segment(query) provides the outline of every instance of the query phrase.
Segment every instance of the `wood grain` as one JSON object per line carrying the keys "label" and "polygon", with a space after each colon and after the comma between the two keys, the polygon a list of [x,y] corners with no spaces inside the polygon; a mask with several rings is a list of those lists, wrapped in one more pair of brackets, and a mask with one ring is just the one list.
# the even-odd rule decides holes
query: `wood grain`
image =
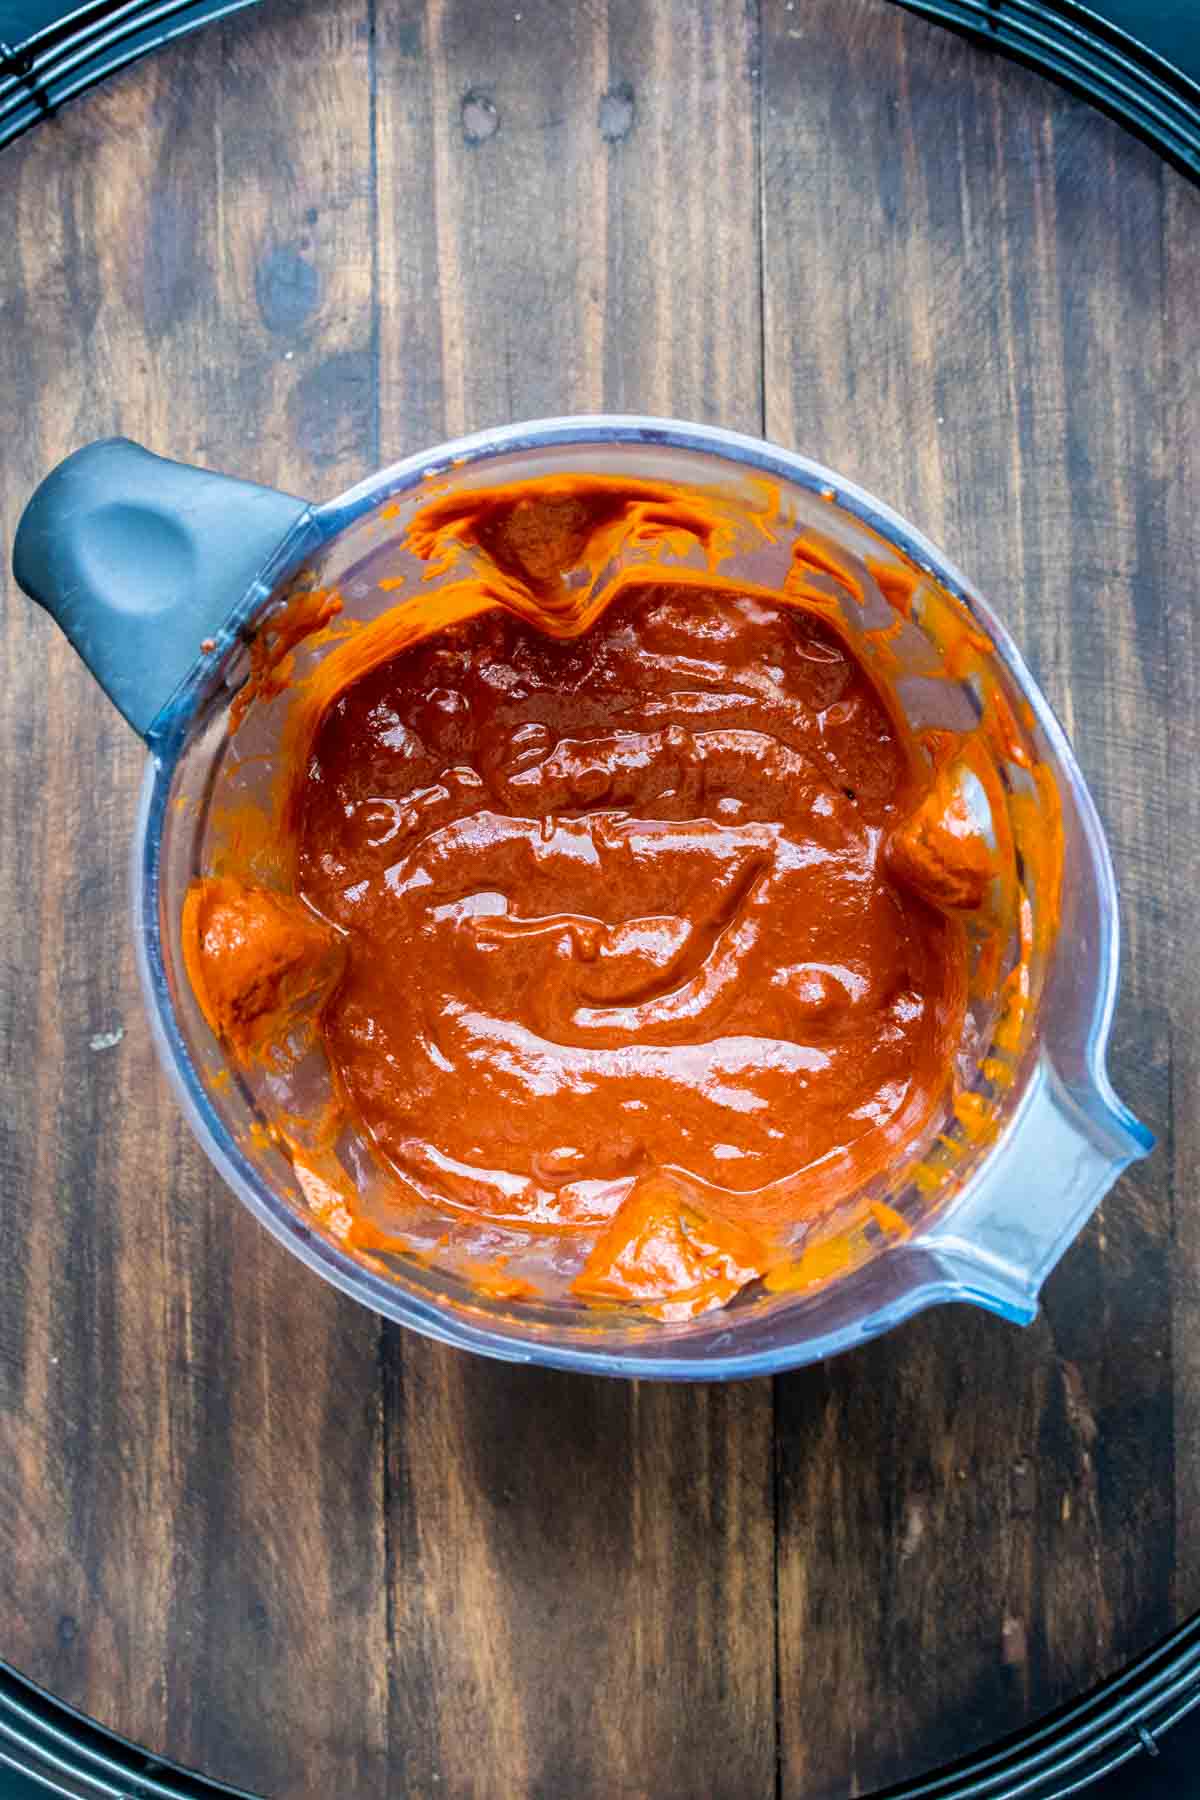
{"label": "wood grain", "polygon": [[[686,1389],[615,1384],[479,1363],[397,1334],[388,1351],[393,1731],[409,1791],[486,1795],[767,1796],[775,1791],[773,1549],[770,1385]],[[666,9],[651,0],[575,11],[569,32],[554,1],[432,3],[381,15],[378,93],[382,433],[386,455],[509,419],[605,408],[671,411],[757,429],[762,379],[757,300],[758,228],[754,117],[735,101],[747,92],[754,41],[740,0]]]}
{"label": "wood grain", "polygon": [[[46,621],[12,589],[6,595],[5,765],[3,874],[5,1068],[14,1070],[15,1106],[4,1109],[0,1395],[0,1616],[5,1655],[82,1708],[185,1761],[277,1794],[382,1792],[386,1742],[386,1622],[377,1321],[312,1280],[246,1216],[193,1145],[157,1068],[131,962],[126,866],[144,752]],[[374,438],[342,407],[337,432],[312,449],[288,425],[293,403],[370,346],[372,308],[365,9],[280,6],[146,64],[5,155],[0,237],[18,253],[4,262],[3,389],[10,447],[1,475],[5,540],[40,473],[87,438],[121,430],[160,450],[308,493],[344,486],[373,466]],[[115,1047],[92,1050],[92,1040],[121,1028]]]}
{"label": "wood grain", "polygon": [[1166,584],[1169,740],[1164,838],[1170,873],[1165,915],[1169,961],[1170,1134],[1164,1147],[1170,1156],[1174,1198],[1172,1270],[1175,1516],[1174,1607],[1179,1619],[1191,1615],[1200,1603],[1200,944],[1193,924],[1200,835],[1200,594],[1200,518],[1196,509],[1200,483],[1200,359],[1196,353],[1200,310],[1200,191],[1164,170],[1164,514],[1168,556]]}
{"label": "wood grain", "polygon": [[0,192],[0,537],[48,466],[85,439],[119,429],[169,453],[321,497],[443,436],[524,416],[590,409],[666,411],[769,434],[819,456],[894,502],[970,570],[1012,625],[1072,733],[1108,825],[1122,883],[1127,952],[1113,1075],[1163,1142],[1119,1188],[1049,1284],[1044,1312],[1026,1334],[963,1308],[927,1316],[840,1362],[768,1383],[686,1388],[601,1382],[482,1363],[393,1331],[314,1281],[244,1215],[191,1142],[155,1065],[129,955],[124,867],[143,753],[44,619],[9,587],[4,594],[0,894],[0,1656],[155,1751],[287,1800],[536,1795],[840,1799],[921,1774],[1073,1697],[1200,1607],[1199,965],[1191,928],[1200,803],[1193,774],[1200,718],[1195,445],[1200,438],[1200,197],[1110,122],[1040,80],[874,0],[592,0],[545,0],[270,0],[123,75],[4,154]]}
{"label": "wood grain", "polygon": [[[1170,1132],[1168,983],[1173,962],[1165,897],[1169,549],[1164,519],[1163,172],[1156,158],[1088,108],[939,31],[876,4],[771,4],[764,15],[767,431],[812,450],[902,507],[982,583],[1013,627],[1073,736],[1106,821],[1123,886],[1127,959],[1111,1067],[1128,1102],[1164,1136]],[[813,1796],[869,1791],[1012,1729],[1116,1667],[1170,1623],[1172,1554],[1172,1218],[1168,1150],[1127,1176],[1050,1284],[1039,1324],[1022,1338],[991,1322],[939,1313],[822,1375],[798,1375],[780,1383],[780,1664],[784,1791]],[[829,1699],[814,1733],[806,1702],[816,1682]],[[820,1520],[834,1521],[835,1555],[821,1541]],[[1195,257],[1179,282],[1195,293]]]}

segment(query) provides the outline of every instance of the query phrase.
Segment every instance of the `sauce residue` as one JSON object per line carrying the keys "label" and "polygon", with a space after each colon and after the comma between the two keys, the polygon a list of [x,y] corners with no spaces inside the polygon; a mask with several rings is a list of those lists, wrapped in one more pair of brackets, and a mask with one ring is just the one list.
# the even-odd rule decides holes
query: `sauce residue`
{"label": "sauce residue", "polygon": [[346,961],[346,945],[322,926],[300,901],[262,888],[250,887],[232,877],[211,877],[192,883],[184,901],[182,939],[188,976],[211,1030],[239,1056],[249,1055],[281,1040],[295,1025],[304,1028],[341,977]]}
{"label": "sauce residue", "polygon": [[[972,734],[913,739],[879,672],[870,670],[837,618],[839,593],[864,604],[861,575],[810,533],[796,543],[790,577],[776,593],[719,574],[738,539],[738,511],[707,496],[655,484],[569,477],[433,499],[412,520],[405,544],[444,584],[342,642],[320,662],[289,723],[277,825],[286,893],[226,873],[194,882],[183,917],[189,976],[211,1027],[237,1059],[275,1050],[305,1009],[329,1060],[339,1107],[385,1163],[398,1218],[408,1205],[581,1242],[575,1295],[676,1320],[723,1304],[763,1274],[778,1288],[808,1286],[850,1253],[813,1247],[796,1262],[797,1231],[917,1156],[940,1117],[981,1119],[955,1099],[954,1060],[962,1038],[968,986],[967,916],[1002,926],[1011,903],[1012,844],[997,834],[995,779]],[[378,1250],[389,1241],[341,1188],[329,1190],[345,1241]],[[328,622],[337,607],[322,593],[275,633],[276,651]],[[479,1290],[519,1300],[536,1291],[499,1261]],[[906,1221],[874,1200],[874,1234],[903,1235]],[[907,618],[915,589],[892,576],[884,597]],[[770,492],[750,525],[770,541],[775,522]],[[977,631],[960,654],[985,654]],[[255,680],[278,682],[276,659]]]}

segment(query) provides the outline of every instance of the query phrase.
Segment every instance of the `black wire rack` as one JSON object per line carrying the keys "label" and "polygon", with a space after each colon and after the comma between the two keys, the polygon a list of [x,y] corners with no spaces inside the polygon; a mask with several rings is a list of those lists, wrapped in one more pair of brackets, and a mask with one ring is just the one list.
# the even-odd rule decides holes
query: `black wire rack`
{"label": "black wire rack", "polygon": [[[1200,82],[1096,12],[1066,0],[900,0],[908,9],[1038,68],[1119,118],[1192,177],[1200,180]],[[0,43],[0,147],[124,65],[184,33],[253,4],[254,0],[94,0],[53,20],[17,43]],[[1146,6],[1147,30],[1162,26],[1155,7]]]}
{"label": "black wire rack", "polygon": [[[954,29],[978,42],[1024,62],[1092,101],[1150,143],[1193,179],[1200,180],[1200,82],[1092,9],[1064,0],[1049,5],[1036,0],[899,0],[906,9]],[[1200,11],[1197,7],[1191,41],[1193,67],[1200,49]],[[1146,28],[1155,28],[1157,8],[1148,4],[1144,8]]]}
{"label": "black wire rack", "polygon": [[199,26],[240,11],[255,0],[137,0],[97,0],[67,12],[18,43],[0,43],[0,147],[59,110],[62,106],[128,63]]}
{"label": "black wire rack", "polygon": [[[1200,1622],[1197,1618],[1116,1677],[1038,1727],[931,1777],[889,1791],[881,1800],[1062,1800],[1136,1758],[1157,1753],[1159,1739],[1200,1703]],[[1196,181],[1200,181],[1200,82],[1099,14],[1068,0],[898,0],[908,9],[1044,72],[1116,117]],[[232,15],[255,0],[92,0],[14,42],[0,42],[0,148],[124,65],[201,25]],[[218,1795],[253,1800],[251,1796],[155,1758],[64,1705],[0,1661],[0,1774],[6,1768],[69,1800],[201,1800]],[[1145,7],[1147,32],[1162,25],[1169,9]],[[1194,31],[1200,73],[1200,25]]]}
{"label": "black wire rack", "polygon": [[[890,1790],[876,1800],[1062,1800],[1134,1760],[1158,1754],[1160,1738],[1200,1704],[1200,1620],[1196,1620],[1091,1694],[1034,1729],[933,1776]],[[52,1793],[75,1800],[211,1800],[215,1796],[255,1800],[243,1790],[225,1786],[161,1760],[106,1731],[0,1663],[0,1764],[31,1778]]]}

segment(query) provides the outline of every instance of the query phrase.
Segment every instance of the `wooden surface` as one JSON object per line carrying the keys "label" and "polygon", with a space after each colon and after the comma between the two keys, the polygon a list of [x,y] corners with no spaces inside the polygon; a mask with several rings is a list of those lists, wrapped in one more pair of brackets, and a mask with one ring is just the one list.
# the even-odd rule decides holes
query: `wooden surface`
{"label": "wooden surface", "polygon": [[193,1146],[156,1065],[132,970],[125,869],[143,752],[51,627],[8,585],[0,714],[0,1657],[158,1753],[288,1800],[544,1796],[838,1800],[922,1773],[1079,1695],[1200,1607],[1200,978],[1195,926],[1200,790],[1197,456],[1200,426],[1200,197],[1115,125],[1040,80],[872,0],[274,0],[125,74],[0,156],[0,539],[44,470],[83,440],[120,430],[166,452],[321,497],[444,435],[521,416],[601,407],[670,412],[768,434],[824,459],[899,506],[968,568],[1009,620],[1073,735],[1108,826],[1125,896],[1126,960],[1113,1070],[1161,1147],[1121,1184],[1050,1282],[1040,1320],[1024,1334],[969,1309],[939,1310],[840,1362],[770,1382],[684,1388],[619,1384],[489,1365],[400,1334],[317,1282],[250,1221]]}

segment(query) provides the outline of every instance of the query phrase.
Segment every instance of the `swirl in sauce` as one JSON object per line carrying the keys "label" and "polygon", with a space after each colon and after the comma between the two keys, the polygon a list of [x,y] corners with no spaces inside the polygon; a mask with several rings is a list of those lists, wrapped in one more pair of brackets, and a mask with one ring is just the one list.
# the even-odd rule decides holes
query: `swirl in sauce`
{"label": "swirl in sauce", "polygon": [[579,640],[556,643],[501,611],[478,617],[379,666],[340,697],[321,721],[308,764],[300,839],[299,890],[312,908],[346,933],[347,970],[323,1017],[324,1042],[355,1109],[397,1174],[425,1194],[502,1220],[559,1229],[603,1226],[639,1182],[667,1170],[732,1224],[777,1226],[838,1199],[903,1152],[943,1091],[962,1016],[961,946],[954,922],[888,878],[884,842],[911,799],[915,771],[885,705],[832,627],[800,611],[729,591],[657,583],[625,595]]}
{"label": "swirl in sauce", "polygon": [[[638,568],[571,622],[572,590],[562,579],[597,526],[572,500],[548,534],[519,504],[474,531],[496,578],[471,615],[356,673],[317,718],[292,795],[295,893],[341,953],[331,959],[318,1028],[344,1102],[392,1170],[397,1191],[464,1215],[539,1231],[579,1233],[590,1250],[574,1291],[587,1299],[638,1301],[671,1318],[720,1304],[779,1259],[796,1224],[824,1213],[914,1152],[946,1097],[964,1019],[966,955],[961,910],[979,906],[989,854],[827,612],[724,580]],[[201,881],[189,904],[207,928],[188,964],[198,993],[215,995],[247,928],[223,884]],[[643,497],[636,516],[643,536],[678,526]],[[620,508],[603,492],[598,525],[614,531]]]}

